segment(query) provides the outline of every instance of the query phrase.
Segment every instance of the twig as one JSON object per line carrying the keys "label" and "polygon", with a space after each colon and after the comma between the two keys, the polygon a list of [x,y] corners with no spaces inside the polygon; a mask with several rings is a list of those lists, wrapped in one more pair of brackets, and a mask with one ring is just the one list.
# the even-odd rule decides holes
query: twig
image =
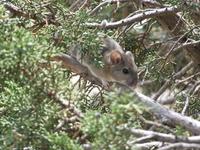
{"label": "twig", "polygon": [[84,9],[87,5],[88,4],[88,0],[85,0],[83,4],[79,7],[79,11],[80,10]]}
{"label": "twig", "polygon": [[78,9],[86,3],[84,2],[88,0],[77,0],[73,2],[69,9],[69,10],[74,12],[78,10]]}
{"label": "twig", "polygon": [[173,28],[170,32],[172,33],[176,31],[178,28],[182,20],[183,21],[184,20],[183,16],[184,14],[181,15],[180,14],[178,20]]}
{"label": "twig", "polygon": [[200,72],[199,72],[195,74],[193,74],[190,76],[184,79],[180,80],[178,80],[178,83],[174,86],[177,86],[182,83],[192,79],[193,78],[194,78],[200,75]]}
{"label": "twig", "polygon": [[149,10],[145,12],[137,14],[131,17],[126,18],[119,21],[108,23],[105,25],[104,25],[97,23],[86,23],[86,27],[87,26],[90,28],[99,28],[110,29],[117,28],[119,27],[128,25],[133,24],[133,23],[142,21],[142,20],[150,18],[155,17],[166,15],[173,14],[179,12],[179,9],[175,7],[165,7],[167,8],[163,8],[157,9]]}
{"label": "twig", "polygon": [[178,149],[176,150],[180,149],[178,150],[183,149],[190,149],[190,150],[194,148],[195,149],[200,149],[200,144],[188,143],[190,144],[186,143],[175,143],[173,144],[169,144],[171,145],[164,146],[158,149],[159,150],[167,150]]}
{"label": "twig", "polygon": [[[199,26],[196,26],[194,27],[182,35],[173,45],[168,52],[164,57],[165,62],[164,62],[162,67],[160,68],[164,68],[164,67],[166,63],[165,63],[172,52],[173,51],[175,51],[175,50],[174,50],[178,43],[183,40],[186,36],[196,28]],[[176,49],[176,52],[178,48],[187,48],[191,46],[194,46],[200,44],[200,41],[195,41],[188,44],[187,42],[185,45],[185,43],[182,45],[183,47],[180,46]]]}
{"label": "twig", "polygon": [[196,89],[200,84],[200,80],[196,82],[189,91],[189,94],[193,95],[194,94],[195,94]]}
{"label": "twig", "polygon": [[176,48],[173,49],[173,52],[176,52],[182,49],[190,48],[192,46],[198,46],[200,44],[200,40],[196,41],[190,42],[189,43],[185,43]]}
{"label": "twig", "polygon": [[144,136],[133,141],[128,141],[127,144],[131,146],[132,145],[136,143],[144,143],[146,141],[151,140],[153,136],[151,135],[146,135],[148,136]]}
{"label": "twig", "polygon": [[164,125],[160,123],[154,121],[146,120],[144,117],[140,116],[139,115],[139,119],[145,123],[151,125],[152,125],[158,128],[162,128],[171,133],[174,133],[174,131],[167,126]]}
{"label": "twig", "polygon": [[164,144],[161,142],[148,142],[146,143],[138,144],[134,144],[132,149],[146,150],[149,150],[154,149],[158,147],[160,147]]}
{"label": "twig", "polygon": [[130,128],[126,127],[122,127],[123,130],[127,131],[132,134],[138,136],[143,136],[141,137],[147,136],[151,137],[151,140],[154,140],[163,142],[174,143],[178,142],[191,143],[195,143],[199,144],[200,142],[200,136],[193,136],[189,137],[177,136],[175,135],[162,133],[158,132],[150,131],[139,129]]}
{"label": "twig", "polygon": [[89,12],[89,15],[93,15],[100,9],[110,3],[110,0],[106,0],[102,2],[92,10]]}
{"label": "twig", "polygon": [[173,75],[173,79],[177,79],[181,77],[188,71],[193,67],[195,66],[193,62],[192,61],[190,62],[178,72],[177,73]]}
{"label": "twig", "polygon": [[190,101],[189,95],[193,96],[191,95],[193,95],[196,88],[200,83],[200,81],[197,81],[189,91],[187,95],[186,96],[185,104],[181,113],[182,114],[184,115],[189,105],[189,99]]}
{"label": "twig", "polygon": [[189,105],[189,96],[187,95],[186,97],[185,104],[181,113],[183,115],[185,115],[185,113]]}
{"label": "twig", "polygon": [[97,13],[99,10],[100,9],[108,4],[119,3],[117,2],[122,3],[127,2],[131,0],[106,0],[102,2],[92,10],[89,12],[89,15],[93,15]]}
{"label": "twig", "polygon": [[190,62],[178,72],[174,75],[173,76],[172,78],[167,80],[164,84],[153,97],[153,99],[157,100],[162,93],[171,85],[172,80],[178,79],[179,78],[185,74],[194,64],[193,62]]}

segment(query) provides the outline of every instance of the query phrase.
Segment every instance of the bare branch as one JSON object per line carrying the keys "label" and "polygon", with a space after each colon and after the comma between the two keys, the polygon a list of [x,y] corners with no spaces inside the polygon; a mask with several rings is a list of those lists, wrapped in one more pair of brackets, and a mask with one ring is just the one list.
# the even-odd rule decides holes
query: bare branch
{"label": "bare branch", "polygon": [[171,86],[171,84],[172,80],[177,79],[181,77],[183,76],[181,75],[183,75],[195,64],[192,62],[190,62],[178,72],[174,75],[173,76],[172,78],[167,80],[164,84],[153,97],[153,99],[157,100],[162,93],[170,86]]}
{"label": "bare branch", "polygon": [[193,95],[195,93],[196,89],[200,84],[200,81],[196,81],[196,82],[189,91],[189,93]]}
{"label": "bare branch", "polygon": [[166,130],[167,132],[174,133],[174,131],[167,126],[164,125],[158,122],[147,120],[141,116],[139,116],[139,119],[143,122],[147,124],[152,125],[157,128],[162,128]]}
{"label": "bare branch", "polygon": [[125,127],[124,129],[130,133],[135,135],[137,136],[148,137],[148,139],[164,142],[173,143],[179,142],[190,143],[195,143],[199,144],[200,142],[200,136],[194,136],[188,137],[178,136],[170,134],[161,133],[157,132],[144,130],[140,129],[129,128]]}
{"label": "bare branch", "polygon": [[128,143],[127,141],[128,145],[132,145],[136,143],[145,143],[143,142],[148,141],[152,139],[154,137],[151,135],[146,135],[148,136],[144,136],[133,141],[128,141]]}
{"label": "bare branch", "polygon": [[186,97],[185,104],[181,113],[184,115],[187,110],[187,109],[189,105],[189,99],[190,101],[189,95],[191,95],[191,97],[194,93],[197,86],[198,87],[200,85],[200,81],[197,81],[190,89],[188,93],[187,95],[186,93]]}
{"label": "bare branch", "polygon": [[176,125],[179,125],[185,128],[189,131],[193,133],[194,134],[200,134],[200,122],[189,117],[185,116],[182,115],[178,113],[168,109],[164,107],[158,103],[153,99],[144,95],[143,94],[136,91],[136,95],[141,103],[148,108],[149,111],[155,115],[160,118],[165,118],[169,120],[171,122]]}
{"label": "bare branch", "polygon": [[146,12],[139,13],[133,16],[123,19],[119,21],[108,23],[105,25],[100,24],[102,23],[98,24],[100,23],[86,23],[87,26],[91,28],[98,28],[111,29],[119,27],[128,25],[133,24],[133,23],[142,21],[142,20],[154,17],[163,16],[176,13],[180,11],[179,10],[177,7],[169,7],[165,8],[162,8],[150,10],[144,11]]}
{"label": "bare branch", "polygon": [[185,104],[181,113],[183,115],[185,115],[185,113],[189,105],[189,96],[186,96]]}
{"label": "bare branch", "polygon": [[146,143],[139,144],[135,144],[134,143],[133,148],[141,150],[149,150],[153,148],[155,149],[156,147],[160,147],[164,144],[161,142],[148,142]]}
{"label": "bare branch", "polygon": [[189,143],[173,143],[175,144],[171,144],[160,148],[157,150],[165,150],[180,149],[186,149],[184,148],[190,149],[194,149],[192,148],[196,149],[200,149],[200,144],[195,144],[191,143],[187,144]]}
{"label": "bare branch", "polygon": [[191,69],[192,66],[193,68],[194,64],[192,61],[190,62],[178,72],[174,75],[173,74],[173,79],[177,79],[183,76],[187,71]]}

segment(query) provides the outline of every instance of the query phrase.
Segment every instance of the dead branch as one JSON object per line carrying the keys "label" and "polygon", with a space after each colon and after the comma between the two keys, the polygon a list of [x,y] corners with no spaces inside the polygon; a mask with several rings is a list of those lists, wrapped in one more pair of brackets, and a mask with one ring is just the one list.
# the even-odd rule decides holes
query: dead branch
{"label": "dead branch", "polygon": [[200,134],[200,122],[189,117],[185,116],[182,115],[169,109],[164,107],[158,103],[153,99],[144,95],[143,94],[136,91],[135,90],[135,94],[136,96],[143,105],[148,108],[149,111],[155,115],[160,118],[164,118],[168,120],[175,125],[179,125],[183,127],[194,134]]}
{"label": "dead branch", "polygon": [[193,96],[192,95],[194,94],[196,87],[198,87],[200,85],[200,81],[197,81],[191,88],[188,93],[189,94],[185,94],[186,96],[185,104],[181,113],[182,114],[184,115],[187,110],[189,106],[189,102],[190,98],[189,95]]}
{"label": "dead branch", "polygon": [[158,149],[159,150],[165,150],[180,149],[186,149],[190,150],[194,148],[195,149],[200,149],[200,144],[188,143],[190,144],[186,143],[175,143],[173,144],[169,144],[171,145],[164,146]]}
{"label": "dead branch", "polygon": [[129,146],[130,144],[130,146],[136,143],[143,143],[151,140],[153,136],[151,135],[147,135],[149,136],[144,136],[140,138],[137,138],[137,139],[133,141],[129,141],[127,142]]}
{"label": "dead branch", "polygon": [[169,87],[171,86],[172,82],[172,80],[178,79],[184,75],[190,68],[191,70],[191,67],[195,64],[192,62],[190,62],[178,72],[175,74],[174,74],[172,78],[167,80],[163,85],[153,97],[153,99],[157,100],[162,93]]}
{"label": "dead branch", "polygon": [[186,79],[178,80],[178,81],[176,85],[174,86],[177,86],[182,83],[192,79],[199,76],[200,74],[200,72],[199,72],[195,74],[192,74],[191,76],[184,78]]}
{"label": "dead branch", "polygon": [[164,144],[161,142],[148,142],[146,143],[139,144],[135,144],[134,143],[133,148],[140,150],[149,150],[153,148],[156,149],[154,148],[160,147]]}
{"label": "dead branch", "polygon": [[188,93],[193,95],[195,92],[196,88],[200,85],[200,81],[196,81],[196,82],[191,88],[189,91],[190,92]]}
{"label": "dead branch", "polygon": [[186,96],[185,104],[181,113],[183,115],[185,115],[185,113],[189,105],[189,96]]}
{"label": "dead branch", "polygon": [[165,7],[167,8],[162,8],[150,10],[147,10],[141,13],[139,13],[130,17],[128,17],[119,21],[107,23],[105,24],[99,23],[101,24],[97,23],[86,23],[86,27],[87,26],[90,28],[97,28],[110,29],[117,28],[123,26],[129,25],[135,23],[135,22],[139,22],[145,19],[148,19],[153,17],[164,16],[171,14],[174,14],[180,11],[179,10],[177,7]]}
{"label": "dead branch", "polygon": [[129,128],[125,127],[124,130],[127,131],[132,134],[137,136],[148,137],[148,139],[154,140],[162,142],[173,143],[179,142],[190,143],[194,143],[199,144],[200,142],[200,136],[193,136],[189,137],[177,136],[175,135],[162,133],[158,132],[150,131],[139,129]]}

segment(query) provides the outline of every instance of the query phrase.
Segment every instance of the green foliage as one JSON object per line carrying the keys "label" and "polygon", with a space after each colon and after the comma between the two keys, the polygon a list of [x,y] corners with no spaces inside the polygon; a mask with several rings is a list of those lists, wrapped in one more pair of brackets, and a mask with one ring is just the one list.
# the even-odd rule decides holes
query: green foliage
{"label": "green foliage", "polygon": [[[2,137],[1,138],[2,143],[1,144],[2,147],[12,146],[16,145],[18,148],[22,148],[26,146],[33,145],[39,145],[44,146],[42,143],[46,141],[41,135],[45,134],[44,130],[51,130],[54,124],[57,117],[54,112],[58,109],[53,105],[49,105],[45,99],[42,99],[40,103],[38,99],[34,99],[34,95],[30,95],[32,94],[26,91],[30,91],[30,87],[20,87],[12,82],[8,82],[6,87],[3,89],[5,90],[0,96],[2,100],[1,103],[1,107],[3,110],[4,115],[0,119],[1,125],[0,123],[1,133]],[[6,138],[7,142],[4,142],[4,138],[3,135],[7,135],[9,131],[10,135]],[[42,98],[42,94],[41,97]]]}
{"label": "green foliage", "polygon": [[64,131],[63,133],[61,132],[62,133],[57,134],[59,133],[52,133],[46,136],[48,137],[45,138],[48,138],[50,143],[51,143],[50,145],[50,149],[52,150],[56,150],[60,149],[65,150],[82,150],[82,148],[80,146],[67,136],[67,135]]}
{"label": "green foliage", "polygon": [[183,2],[182,1],[178,0],[160,0],[162,4],[163,3],[173,5],[179,5]]}
{"label": "green foliage", "polygon": [[[119,9],[117,4],[108,4],[102,9],[100,14],[93,16],[88,15],[89,9],[94,8],[101,2],[98,0],[92,0],[90,6],[73,12],[69,8],[72,1],[60,0],[51,0],[45,1],[35,0],[31,1],[13,0],[12,3],[19,7],[28,17],[20,17],[8,12],[3,6],[0,6],[0,95],[0,149],[42,149],[82,150],[85,143],[90,143],[93,150],[120,150],[133,148],[126,142],[135,139],[133,135],[122,130],[120,127],[124,126],[132,128],[147,128],[152,125],[142,122],[141,116],[145,119],[156,120],[146,109],[137,102],[132,94],[122,90],[114,90],[106,93],[102,88],[98,94],[90,92],[97,86],[88,83],[81,80],[74,85],[70,82],[73,75],[66,69],[62,69],[61,64],[48,61],[54,54],[70,52],[72,45],[81,45],[79,51],[84,55],[90,56],[92,63],[99,67],[102,67],[101,43],[100,37],[104,34],[119,38],[126,50],[134,52],[136,62],[139,67],[140,76],[145,80],[153,81],[153,83],[141,91],[150,95],[161,87],[165,80],[170,78],[174,72],[184,66],[180,60],[176,61],[172,58],[167,61],[158,55],[159,46],[150,46],[158,42],[163,42],[158,38],[165,39],[167,35],[162,32],[159,24],[155,24],[155,20],[145,21],[138,24],[129,30],[122,28],[115,30],[106,30],[94,28],[89,28],[84,24],[87,22],[99,22],[105,18],[109,21],[123,18],[123,9],[128,7],[129,3],[123,4]],[[199,119],[198,111],[199,109],[198,96],[194,97],[190,96],[190,107],[186,113]],[[184,106],[184,102],[183,97],[177,95],[177,101],[174,109],[179,113]],[[189,135],[183,128],[176,126],[175,131],[176,135]],[[165,4],[178,5],[183,2],[177,0],[160,1]],[[63,100],[71,103],[67,105],[58,100],[54,93],[58,94]],[[194,38],[199,39],[199,34],[196,34]],[[189,37],[194,37],[193,33],[189,33]],[[173,67],[176,62],[178,69]],[[134,5],[133,9],[137,9]],[[156,131],[160,131],[159,127]]]}
{"label": "green foliage", "polygon": [[144,108],[139,106],[133,98],[133,95],[131,94],[126,93],[119,96],[118,94],[118,96],[114,93],[108,93],[105,98],[106,98],[106,105],[110,105],[110,113],[108,113],[104,114],[97,111],[88,111],[85,115],[85,117],[83,121],[82,119],[83,124],[82,126],[83,132],[87,134],[91,139],[92,144],[93,143],[92,147],[95,149],[99,149],[106,150],[110,149],[115,150],[127,149],[129,146],[125,144],[128,139],[132,136],[130,133],[124,133],[126,132],[120,130],[120,126],[135,127],[140,127],[140,123],[137,119],[137,115],[143,112],[140,111]]}
{"label": "green foliage", "polygon": [[[59,147],[65,147],[63,142],[57,142],[61,137],[62,140],[69,138],[61,134],[55,135],[51,133],[60,118],[58,113],[60,108],[56,103],[54,103],[48,93],[50,90],[66,91],[69,85],[66,80],[62,79],[69,75],[54,66],[48,69],[49,64],[47,61],[49,56],[55,53],[56,49],[49,50],[49,45],[47,42],[46,38],[39,36],[34,37],[31,33],[24,29],[16,26],[17,21],[12,21],[6,20],[0,23],[0,31],[3,36],[0,37],[0,74],[1,72],[0,81],[0,110],[1,115],[0,122],[0,149],[8,149],[12,148],[22,149],[26,147],[31,147],[35,149],[44,149],[49,148],[53,145],[52,149],[56,149]],[[66,141],[65,145],[69,144],[68,149],[75,149],[72,141],[68,140],[69,143]]]}

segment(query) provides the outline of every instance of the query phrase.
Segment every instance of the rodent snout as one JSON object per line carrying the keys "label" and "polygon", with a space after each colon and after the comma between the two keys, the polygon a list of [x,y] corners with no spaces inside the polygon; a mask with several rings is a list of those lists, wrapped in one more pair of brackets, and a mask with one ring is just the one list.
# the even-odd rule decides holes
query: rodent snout
{"label": "rodent snout", "polygon": [[132,80],[128,80],[127,85],[131,87],[136,87],[137,85],[138,80],[138,76],[135,76],[137,77],[130,79]]}

